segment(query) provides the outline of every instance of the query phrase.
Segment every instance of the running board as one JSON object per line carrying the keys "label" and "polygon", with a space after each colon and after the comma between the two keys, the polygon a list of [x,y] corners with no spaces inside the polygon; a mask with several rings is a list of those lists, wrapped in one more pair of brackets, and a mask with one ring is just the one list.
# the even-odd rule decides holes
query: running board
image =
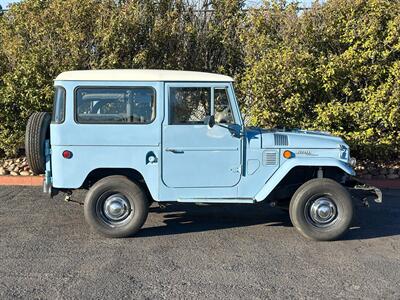
{"label": "running board", "polygon": [[183,198],[179,198],[178,197],[177,202],[186,203],[256,203],[256,200],[251,198],[197,198],[191,199]]}

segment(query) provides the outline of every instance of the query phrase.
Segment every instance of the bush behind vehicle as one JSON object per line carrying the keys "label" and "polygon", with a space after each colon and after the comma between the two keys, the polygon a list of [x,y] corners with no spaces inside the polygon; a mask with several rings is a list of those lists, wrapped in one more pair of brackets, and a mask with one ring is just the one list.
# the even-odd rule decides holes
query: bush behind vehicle
{"label": "bush behind vehicle", "polygon": [[262,10],[243,11],[244,1],[234,0],[217,1],[213,13],[197,12],[183,1],[133,1],[117,3],[113,1],[75,0],[69,1],[69,9],[65,10],[65,2],[60,0],[27,0],[11,7],[0,19],[0,150],[8,155],[13,155],[22,141],[27,118],[34,111],[51,110],[53,93],[52,79],[64,70],[104,68],[149,68],[180,69],[219,72],[234,76],[240,84],[242,105],[252,124],[268,127],[280,126],[323,129],[344,137],[354,149],[354,154],[364,158],[389,160],[399,156],[400,50],[400,5],[398,1],[380,0],[351,1],[347,0],[329,1],[322,5],[315,4],[311,10],[299,12],[296,5],[277,1],[263,3]]}

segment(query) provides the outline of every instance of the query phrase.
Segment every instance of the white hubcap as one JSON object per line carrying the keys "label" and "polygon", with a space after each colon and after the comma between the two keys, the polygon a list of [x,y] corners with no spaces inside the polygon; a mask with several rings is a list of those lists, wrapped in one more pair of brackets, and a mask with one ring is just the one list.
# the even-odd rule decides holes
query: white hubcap
{"label": "white hubcap", "polygon": [[335,205],[331,199],[324,197],[320,197],[312,203],[309,209],[309,214],[311,218],[312,221],[318,226],[324,226],[328,225],[336,219],[337,215],[337,210]]}
{"label": "white hubcap", "polygon": [[110,196],[104,201],[103,210],[103,211],[105,215],[110,221],[117,222],[124,220],[130,213],[130,207],[129,202],[123,195],[119,194],[115,194]]}

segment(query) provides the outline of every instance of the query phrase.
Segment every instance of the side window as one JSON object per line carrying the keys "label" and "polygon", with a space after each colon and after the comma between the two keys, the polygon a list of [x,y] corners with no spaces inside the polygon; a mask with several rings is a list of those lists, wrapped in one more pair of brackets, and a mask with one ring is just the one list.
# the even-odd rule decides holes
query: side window
{"label": "side window", "polygon": [[99,123],[128,124],[142,124],[151,123],[155,118],[155,93],[154,89],[148,87],[122,88],[94,88],[78,88],[76,92],[76,108],[75,110],[77,123]]}
{"label": "side window", "polygon": [[234,120],[229,100],[228,92],[226,88],[215,88],[214,90],[214,94],[215,116],[215,121],[218,123],[222,123],[233,124]]}
{"label": "side window", "polygon": [[60,124],[64,122],[65,118],[65,110],[66,92],[64,88],[59,86],[58,86],[56,87],[55,88],[55,92],[53,105],[52,122],[53,123]]}
{"label": "side window", "polygon": [[211,114],[211,88],[195,87],[171,87],[170,90],[169,100],[170,116],[169,124],[203,124],[205,117]]}

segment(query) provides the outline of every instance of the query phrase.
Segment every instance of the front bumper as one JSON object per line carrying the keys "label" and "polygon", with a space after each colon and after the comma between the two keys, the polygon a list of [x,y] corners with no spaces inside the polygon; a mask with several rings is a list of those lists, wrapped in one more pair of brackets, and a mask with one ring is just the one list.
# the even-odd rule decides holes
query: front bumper
{"label": "front bumper", "polygon": [[369,200],[373,200],[377,203],[382,203],[383,199],[382,191],[378,188],[365,183],[360,179],[355,177],[351,177],[345,184],[349,189],[353,198],[359,199],[365,206],[369,206]]}

